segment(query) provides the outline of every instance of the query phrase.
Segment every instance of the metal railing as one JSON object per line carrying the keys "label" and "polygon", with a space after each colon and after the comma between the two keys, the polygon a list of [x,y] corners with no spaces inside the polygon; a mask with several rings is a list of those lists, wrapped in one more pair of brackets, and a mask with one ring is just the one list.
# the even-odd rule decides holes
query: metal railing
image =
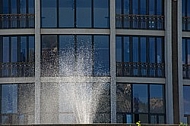
{"label": "metal railing", "polygon": [[117,72],[117,76],[121,76],[138,77],[165,77],[165,67],[164,63],[150,63],[134,62],[117,62],[116,65]]}
{"label": "metal railing", "polygon": [[182,30],[186,31],[190,31],[190,17],[182,17]]}
{"label": "metal railing", "polygon": [[32,28],[34,27],[34,23],[35,15],[33,14],[0,14],[0,28],[6,29],[7,28]]}
{"label": "metal railing", "polygon": [[33,77],[34,75],[34,62],[12,62],[14,63],[9,62],[7,63],[0,63],[0,77]]}
{"label": "metal railing", "polygon": [[116,14],[116,26],[117,28],[121,28],[138,29],[150,29],[163,30],[164,28],[164,16],[162,15],[142,15],[126,14]]}

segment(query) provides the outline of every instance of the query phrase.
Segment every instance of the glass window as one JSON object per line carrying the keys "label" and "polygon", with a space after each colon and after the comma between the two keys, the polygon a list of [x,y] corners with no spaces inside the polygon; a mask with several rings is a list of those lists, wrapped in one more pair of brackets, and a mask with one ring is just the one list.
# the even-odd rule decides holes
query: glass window
{"label": "glass window", "polygon": [[[129,62],[130,60],[130,50],[131,52],[130,47],[129,37],[124,37],[124,62]],[[121,45],[121,47],[122,47],[122,46]]]}
{"label": "glass window", "polygon": [[132,6],[133,10],[132,13],[135,14],[139,14],[139,7],[138,9],[139,5],[138,0],[133,0],[132,2]]}
{"label": "glass window", "polygon": [[109,7],[108,3],[109,4],[108,0],[95,0],[93,1],[94,3],[94,27],[99,28],[97,27],[104,28],[108,28],[109,26],[109,13],[108,9],[109,11]]}
{"label": "glass window", "polygon": [[17,54],[18,51],[17,46],[18,48],[17,43],[17,37],[11,37],[11,62],[17,62],[18,61]]}
{"label": "glass window", "polygon": [[31,62],[34,62],[35,57],[34,52],[35,52],[35,48],[34,45],[35,47],[34,42],[34,37],[33,36],[29,36],[29,53],[28,51],[29,55],[28,59],[30,59],[27,61]]}
{"label": "glass window", "polygon": [[10,60],[9,58],[10,56],[9,52],[10,54],[9,44],[9,37],[3,37],[3,62],[9,62]]}
{"label": "glass window", "polygon": [[147,13],[147,6],[145,5],[147,5],[146,1],[148,0],[140,0],[140,14],[146,15]]}
{"label": "glass window", "polygon": [[74,1],[72,0],[59,0],[59,27],[74,27],[74,18],[75,8]]}
{"label": "glass window", "polygon": [[155,3],[156,5],[155,1],[156,0],[149,0],[149,15],[155,15]]}
{"label": "glass window", "polygon": [[183,86],[183,94],[184,108],[184,114],[185,114],[189,115],[190,113],[190,96],[189,98],[190,94],[190,86]]}
{"label": "glass window", "polygon": [[90,0],[77,0],[76,3],[76,27],[92,27],[92,8],[91,4],[92,6],[92,1]]}
{"label": "glass window", "polygon": [[140,51],[140,58],[141,56],[140,62],[146,63],[147,62],[147,58],[146,54],[147,54],[146,42],[146,38],[145,37],[141,37],[140,42],[140,48],[141,46]]}
{"label": "glass window", "polygon": [[27,57],[28,53],[27,55],[28,52],[27,47],[27,42],[26,37],[21,37],[21,44],[20,42],[21,46],[20,50],[21,48],[20,53],[20,61],[22,62],[26,62],[27,61]]}
{"label": "glass window", "polygon": [[59,71],[61,75],[66,76],[73,75],[74,70],[75,72],[75,66],[74,68],[75,64],[75,37],[72,35],[60,35],[59,38]]}
{"label": "glass window", "polygon": [[42,27],[57,27],[57,3],[56,1],[58,0],[40,0],[42,1],[41,4],[42,7],[41,12]]}
{"label": "glass window", "polygon": [[164,113],[165,108],[164,107],[164,92],[163,85],[150,85],[150,100],[149,98],[150,102],[150,112],[153,113]]}
{"label": "glass window", "polygon": [[109,37],[107,36],[94,36],[94,75],[109,75]]}
{"label": "glass window", "polygon": [[133,87],[133,111],[136,112],[148,112],[148,86],[143,84],[134,84]]}
{"label": "glass window", "polygon": [[92,37],[88,35],[78,35],[77,38],[77,51],[76,49],[77,53],[77,70],[78,74],[83,75],[92,75]]}
{"label": "glass window", "polygon": [[132,88],[131,84],[117,84],[117,112],[125,112],[123,113],[129,112],[129,113],[132,111],[131,104],[132,106],[131,101],[132,97],[131,99]]}
{"label": "glass window", "polygon": [[[157,5],[156,3],[157,7],[157,13],[155,14],[159,15],[163,15],[163,0],[157,0]],[[150,1],[151,1],[152,0],[150,0]]]}
{"label": "glass window", "polygon": [[120,37],[116,37],[116,61],[118,62],[122,62],[122,38]]}

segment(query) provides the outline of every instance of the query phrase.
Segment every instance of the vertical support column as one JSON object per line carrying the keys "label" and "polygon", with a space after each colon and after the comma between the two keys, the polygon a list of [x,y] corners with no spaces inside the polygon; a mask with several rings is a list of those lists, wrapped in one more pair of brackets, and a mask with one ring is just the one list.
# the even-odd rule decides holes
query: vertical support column
{"label": "vertical support column", "polygon": [[41,55],[40,57],[41,53],[40,53],[41,48],[40,29],[40,0],[35,0],[35,124],[39,124],[40,122],[40,84],[41,86],[40,75],[41,71],[40,66],[40,61]]}
{"label": "vertical support column", "polygon": [[178,7],[177,12],[178,10],[177,16],[178,14],[177,20],[178,18],[178,25],[177,23],[178,27],[178,58],[179,56],[178,60],[178,63],[179,81],[178,80],[179,86],[179,110],[180,122],[185,122],[184,113],[183,97],[183,75],[182,60],[182,0],[178,0],[177,2],[178,6],[177,4]]}
{"label": "vertical support column", "polygon": [[180,68],[178,68],[179,62],[178,64],[179,60],[178,55],[179,55],[178,50],[178,4],[177,0],[172,0],[172,69],[173,77],[172,75],[173,85],[173,108],[174,112],[173,110],[174,115],[173,116],[174,120],[174,124],[179,124],[180,122],[179,117],[180,119],[179,114],[179,73],[178,69]]}
{"label": "vertical support column", "polygon": [[115,53],[116,47],[116,42],[115,42],[116,40],[115,35],[116,37],[115,22],[115,0],[110,0],[110,67],[111,83],[111,89],[110,87],[111,91],[111,123],[116,123],[116,57]]}
{"label": "vertical support column", "polygon": [[172,63],[171,65],[172,59],[172,30],[171,21],[172,23],[171,14],[171,0],[165,0],[165,8],[164,6],[165,14],[165,68],[166,84],[166,120],[169,124],[173,123],[173,102],[172,81]]}

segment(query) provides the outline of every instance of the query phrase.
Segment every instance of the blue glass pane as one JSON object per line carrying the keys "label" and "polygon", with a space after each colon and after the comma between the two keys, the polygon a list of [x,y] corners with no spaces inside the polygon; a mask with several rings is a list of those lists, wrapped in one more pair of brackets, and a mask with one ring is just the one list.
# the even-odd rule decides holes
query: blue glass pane
{"label": "blue glass pane", "polygon": [[132,3],[132,9],[133,9],[132,13],[135,14],[139,14],[138,4],[139,6],[138,0],[133,0]]}
{"label": "blue glass pane", "polygon": [[9,1],[7,0],[3,0],[3,14],[10,14],[9,9]]}
{"label": "blue glass pane", "polygon": [[133,62],[138,62],[139,60],[139,46],[138,39],[139,41],[138,37],[133,37]]}
{"label": "blue glass pane", "polygon": [[19,4],[20,8],[20,13],[22,14],[26,14],[26,0],[20,0],[20,6]]}
{"label": "blue glass pane", "polygon": [[60,35],[59,40],[59,71],[60,75],[64,76],[68,76],[73,75],[76,63],[75,65],[75,40],[73,35]]}
{"label": "blue glass pane", "polygon": [[3,62],[9,62],[9,51],[10,53],[9,48],[9,38],[7,37],[3,37]]}
{"label": "blue glass pane", "polygon": [[149,15],[155,15],[155,0],[149,0]]}
{"label": "blue glass pane", "polygon": [[147,14],[146,10],[147,10],[146,0],[141,0],[140,3],[140,14],[145,15]]}
{"label": "blue glass pane", "polygon": [[91,12],[92,14],[92,9],[90,8],[92,8],[91,4],[92,6],[92,1],[90,0],[77,0],[76,3],[76,27],[91,27],[92,25],[92,17]]}
{"label": "blue glass pane", "polygon": [[108,28],[109,26],[109,4],[108,0],[94,0],[94,27],[99,28]]}
{"label": "blue glass pane", "polygon": [[149,60],[150,58],[150,63],[155,63],[155,58],[156,60],[155,55],[155,38],[150,38],[149,41],[149,52],[150,50],[149,55],[150,55]]}
{"label": "blue glass pane", "polygon": [[186,16],[186,0],[182,0],[182,16]]}
{"label": "blue glass pane", "polygon": [[116,37],[116,60],[117,62],[121,62],[122,60],[122,38],[120,37]]}
{"label": "blue glass pane", "polygon": [[59,0],[59,27],[74,27],[74,13],[75,9],[74,0]]}
{"label": "blue glass pane", "polygon": [[[11,0],[11,13],[13,14],[17,14],[17,0]],[[7,0],[7,1],[8,1],[9,0]]]}
{"label": "blue glass pane", "polygon": [[11,37],[11,62],[17,62],[18,61],[17,54],[18,51],[17,46],[17,37]]}
{"label": "blue glass pane", "polygon": [[77,73],[82,76],[83,75],[92,75],[92,36],[88,35],[78,35],[77,38],[77,51],[76,49],[77,53]]}
{"label": "blue glass pane", "polygon": [[186,58],[186,39],[182,39],[182,63],[185,64],[187,63]]}
{"label": "blue glass pane", "polygon": [[163,0],[157,0],[157,5],[156,3],[157,7],[157,13],[155,14],[159,15],[163,15]]}
{"label": "blue glass pane", "polygon": [[148,86],[143,84],[134,84],[133,87],[133,111],[136,112],[148,112]]}
{"label": "blue glass pane", "polygon": [[187,1],[187,11],[186,9],[187,13],[187,16],[190,16],[190,8],[189,10],[190,5],[190,1],[188,0]]}
{"label": "blue glass pane", "polygon": [[187,39],[187,50],[188,48],[187,53],[187,64],[190,64],[190,39]]}
{"label": "blue glass pane", "polygon": [[17,89],[18,91],[17,86],[16,84],[14,85],[2,85],[2,95],[1,108],[2,112],[1,110],[1,114],[5,114],[16,113],[17,111],[17,103],[18,105],[17,101],[18,103],[17,98]]}
{"label": "blue glass pane", "polygon": [[141,56],[140,62],[146,63],[147,56],[146,58],[147,51],[146,53],[147,50],[146,45],[146,37],[141,37],[140,40],[140,48],[141,46],[140,51],[141,51],[140,55],[141,55],[140,58]]}
{"label": "blue glass pane", "polygon": [[190,94],[190,86],[183,86],[183,94],[184,108],[184,114],[190,114],[190,96],[189,98]]}
{"label": "blue glass pane", "polygon": [[163,43],[161,38],[157,38],[157,47],[156,45],[157,49],[157,63],[163,63],[164,56],[162,55],[164,54],[163,51]]}
{"label": "blue glass pane", "polygon": [[122,8],[121,10],[122,2],[121,1],[123,0],[116,0],[116,14],[122,14]]}
{"label": "blue glass pane", "polygon": [[164,104],[164,90],[163,85],[150,85],[150,100],[149,98],[150,102],[150,112],[153,113],[164,113],[164,107],[165,109]]}
{"label": "blue glass pane", "polygon": [[58,0],[41,0],[41,7],[42,5],[41,13],[42,27],[57,27],[57,5],[56,1]]}
{"label": "blue glass pane", "polygon": [[124,0],[124,4],[123,2],[124,8],[124,14],[129,14],[130,5],[129,0]]}
{"label": "blue glass pane", "polygon": [[34,62],[35,57],[34,52],[35,52],[34,41],[34,37],[33,36],[29,36],[29,62]]}
{"label": "blue glass pane", "polygon": [[20,57],[20,61],[25,62],[27,61],[27,44],[26,37],[21,37],[21,41],[20,45],[21,43]]}
{"label": "blue glass pane", "polygon": [[34,2],[34,0],[28,0],[28,10],[29,14],[34,14],[35,10],[34,12],[34,5],[35,7]]}
{"label": "blue glass pane", "polygon": [[98,76],[99,74],[99,76],[104,75],[109,75],[109,36],[94,36],[94,75]]}
{"label": "blue glass pane", "polygon": [[130,45],[129,38],[130,37],[124,37],[124,55],[123,53],[124,57],[124,62],[129,62],[130,60],[130,47],[129,43]]}

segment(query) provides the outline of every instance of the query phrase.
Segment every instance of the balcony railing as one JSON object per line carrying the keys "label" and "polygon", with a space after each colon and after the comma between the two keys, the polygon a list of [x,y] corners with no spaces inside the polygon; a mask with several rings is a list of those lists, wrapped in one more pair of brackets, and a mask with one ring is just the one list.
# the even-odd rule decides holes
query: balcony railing
{"label": "balcony railing", "polygon": [[7,28],[33,28],[34,26],[34,21],[35,15],[33,14],[0,14],[0,28],[6,29]]}
{"label": "balcony railing", "polygon": [[141,15],[125,14],[116,14],[116,27],[119,28],[137,29],[150,29],[163,30],[164,28],[164,16],[160,15]]}
{"label": "balcony railing", "polygon": [[0,63],[0,77],[33,77],[34,75],[34,62],[18,62],[12,63],[8,62],[10,63]]}
{"label": "balcony railing", "polygon": [[165,76],[164,72],[165,74],[165,68],[164,63],[150,63],[134,62],[117,62],[116,65],[117,72],[117,76],[121,76],[138,77],[163,77]]}
{"label": "balcony railing", "polygon": [[186,79],[190,79],[190,64],[183,64],[183,78]]}
{"label": "balcony railing", "polygon": [[190,31],[190,17],[182,17],[182,22],[183,26],[182,24],[182,30],[186,31]]}

